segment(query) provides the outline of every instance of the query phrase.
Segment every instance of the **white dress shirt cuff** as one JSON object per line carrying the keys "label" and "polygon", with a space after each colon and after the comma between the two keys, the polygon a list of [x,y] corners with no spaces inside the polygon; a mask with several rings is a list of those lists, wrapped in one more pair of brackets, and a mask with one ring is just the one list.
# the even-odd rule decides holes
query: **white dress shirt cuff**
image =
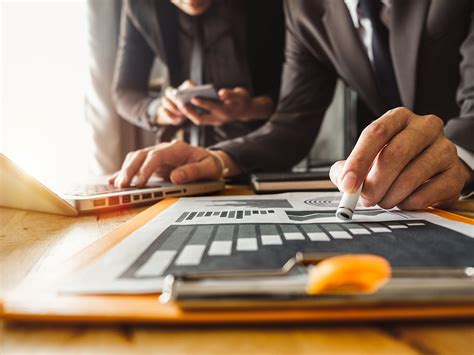
{"label": "white dress shirt cuff", "polygon": [[[474,153],[471,152],[461,147],[456,145],[458,157],[473,171],[474,171]],[[463,192],[461,197],[464,198],[468,198],[474,195],[474,191],[472,191],[472,186],[467,186]]]}
{"label": "white dress shirt cuff", "polygon": [[151,101],[151,103],[149,104],[147,112],[150,117],[151,118],[152,118],[154,123],[156,124],[156,119],[158,114],[158,110],[161,104],[161,99],[159,98],[154,99],[156,100]]}
{"label": "white dress shirt cuff", "polygon": [[461,147],[456,145],[458,157],[472,170],[474,170],[474,153],[471,152]]}

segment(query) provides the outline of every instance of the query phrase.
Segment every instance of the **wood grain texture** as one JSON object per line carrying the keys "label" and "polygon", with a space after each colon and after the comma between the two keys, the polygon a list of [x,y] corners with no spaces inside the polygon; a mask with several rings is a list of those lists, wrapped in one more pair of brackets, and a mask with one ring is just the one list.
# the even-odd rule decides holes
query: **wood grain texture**
{"label": "wood grain texture", "polygon": [[0,208],[0,266],[1,280],[0,297],[20,283],[29,273],[39,271],[46,272],[50,268],[55,268],[88,245],[97,240],[107,232],[118,227],[144,208],[103,214],[78,217],[65,217],[40,213]]}
{"label": "wood grain texture", "polygon": [[[350,325],[286,326],[190,326],[186,327],[131,325],[51,325],[45,324],[32,325],[0,322],[0,354],[120,354],[143,353],[166,354],[351,354],[412,354],[421,353],[444,354],[473,354],[474,322],[436,322],[419,323],[386,323]],[[0,208],[0,257],[1,295],[17,286],[30,272],[54,270],[63,262],[107,233],[121,225],[143,209],[110,213],[98,216],[87,216],[71,218]]]}
{"label": "wood grain texture", "polygon": [[91,327],[58,327],[45,326],[37,327],[8,325],[6,329],[8,337],[3,346],[2,354],[27,353],[35,353],[54,354],[58,353],[73,354],[140,354],[144,353],[163,354],[269,354],[416,354],[417,350],[408,344],[393,338],[384,332],[372,327],[363,326],[353,327],[342,326],[336,327],[289,327],[284,329],[275,327],[267,328],[245,328],[235,327],[223,328],[207,327],[198,329],[192,328],[164,328],[137,326]]}

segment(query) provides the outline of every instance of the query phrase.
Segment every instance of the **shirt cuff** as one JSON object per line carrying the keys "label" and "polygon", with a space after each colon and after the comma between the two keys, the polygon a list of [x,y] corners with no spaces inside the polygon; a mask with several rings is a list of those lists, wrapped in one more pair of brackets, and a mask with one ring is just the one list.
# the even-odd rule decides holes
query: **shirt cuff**
{"label": "shirt cuff", "polygon": [[[463,161],[471,170],[474,170],[474,153],[471,152],[457,145],[456,146],[457,152],[459,159]],[[474,195],[474,191],[472,184],[469,184],[469,186],[466,186],[463,191],[461,195],[462,198],[468,198]]]}
{"label": "shirt cuff", "polygon": [[472,170],[474,170],[474,153],[471,152],[457,145],[456,144],[457,153],[459,158]]}
{"label": "shirt cuff", "polygon": [[158,125],[156,121],[157,121],[158,110],[161,104],[161,99],[159,98],[155,98],[148,106],[148,107],[147,111],[149,119],[149,123],[151,127],[157,127]]}

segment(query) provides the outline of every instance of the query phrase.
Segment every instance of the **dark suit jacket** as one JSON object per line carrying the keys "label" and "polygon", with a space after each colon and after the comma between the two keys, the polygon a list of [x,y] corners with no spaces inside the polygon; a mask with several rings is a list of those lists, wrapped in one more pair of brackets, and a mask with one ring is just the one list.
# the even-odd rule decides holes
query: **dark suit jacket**
{"label": "dark suit jacket", "polygon": [[[121,43],[116,64],[116,70],[113,88],[117,110],[120,115],[133,123],[151,130],[148,107],[153,99],[148,93],[148,83],[153,62],[156,57],[160,59],[168,66],[170,84],[176,87],[189,78],[183,75],[176,59],[178,55],[177,36],[177,8],[168,0],[125,0],[122,12],[121,35]],[[245,0],[247,10],[247,45],[248,59],[254,95],[269,95],[277,102],[279,92],[284,50],[284,21],[282,0]]]}
{"label": "dark suit jacket", "polygon": [[[286,22],[286,55],[278,110],[267,123],[258,130],[244,137],[218,144],[215,148],[222,149],[232,156],[245,171],[286,169],[297,163],[309,150],[319,130],[323,116],[333,96],[336,80],[339,77],[356,90],[374,116],[378,117],[388,110],[376,88],[374,76],[368,57],[355,29],[349,13],[343,0],[285,0]],[[474,0],[393,0],[390,42],[395,72],[399,86],[403,105],[418,114],[436,114],[446,122],[445,132],[454,143],[474,152]]]}

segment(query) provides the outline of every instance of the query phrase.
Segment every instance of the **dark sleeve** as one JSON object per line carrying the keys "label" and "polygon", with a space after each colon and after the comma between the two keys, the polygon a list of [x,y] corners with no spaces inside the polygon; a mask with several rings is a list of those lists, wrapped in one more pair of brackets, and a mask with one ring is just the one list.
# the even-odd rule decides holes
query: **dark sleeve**
{"label": "dark sleeve", "polygon": [[299,162],[309,151],[319,130],[324,114],[332,99],[334,93],[337,76],[332,66],[317,58],[308,51],[295,24],[296,17],[304,14],[293,14],[293,7],[289,4],[294,0],[286,0],[285,4],[286,16],[286,38],[285,61],[283,72],[280,99],[276,112],[267,123],[257,130],[243,137],[228,141],[222,142],[211,148],[222,150],[229,154],[244,172],[265,171],[275,171],[287,169]]}
{"label": "dark sleeve", "polygon": [[127,2],[124,2],[122,13],[119,45],[115,67],[113,87],[113,96],[118,114],[125,119],[133,124],[149,130],[156,131],[158,128],[155,123],[155,115],[149,109],[150,105],[156,98],[149,95],[148,86],[150,73],[154,62],[155,55],[143,36],[135,24],[130,13]]}
{"label": "dark sleeve", "polygon": [[460,66],[461,80],[457,95],[457,99],[460,106],[460,116],[449,120],[445,127],[445,133],[455,144],[471,152],[474,152],[474,140],[473,136],[474,132],[474,2],[471,11],[471,21],[468,35],[462,45],[460,51],[462,56],[462,60]]}

